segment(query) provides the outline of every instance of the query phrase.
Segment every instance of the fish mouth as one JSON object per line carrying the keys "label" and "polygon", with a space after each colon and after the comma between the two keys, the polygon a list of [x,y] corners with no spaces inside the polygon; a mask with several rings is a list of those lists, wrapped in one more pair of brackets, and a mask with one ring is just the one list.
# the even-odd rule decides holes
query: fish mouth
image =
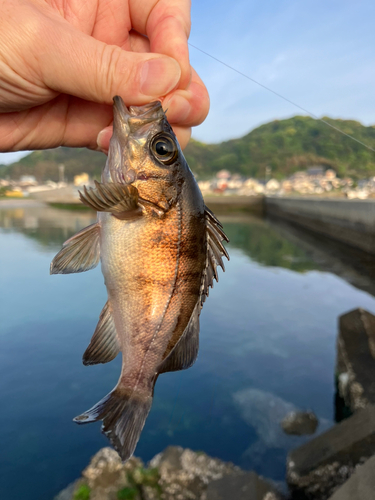
{"label": "fish mouth", "polygon": [[160,101],[154,101],[142,106],[131,106],[127,107],[121,97],[117,95],[113,98],[114,126],[114,131],[124,132],[128,135],[134,133],[144,126],[153,122],[159,122],[165,118],[165,114]]}
{"label": "fish mouth", "polygon": [[[126,106],[124,101],[120,96],[116,95],[113,99],[113,134],[111,140],[107,163],[110,176],[114,182],[124,183],[129,185],[137,180],[147,181],[149,177],[146,172],[141,172],[138,180],[137,174],[144,156],[147,155],[148,150],[145,149],[150,138],[165,127],[164,121],[166,121],[165,115],[160,101],[155,101],[142,106]],[[142,174],[146,174],[142,178]]]}

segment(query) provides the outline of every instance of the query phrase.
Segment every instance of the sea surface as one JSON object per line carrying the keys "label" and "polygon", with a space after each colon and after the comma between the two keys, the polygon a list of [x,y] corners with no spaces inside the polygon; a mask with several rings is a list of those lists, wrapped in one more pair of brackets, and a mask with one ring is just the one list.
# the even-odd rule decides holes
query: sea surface
{"label": "sea surface", "polygon": [[[169,445],[179,445],[201,451],[278,480],[284,480],[286,452],[306,439],[286,436],[280,431],[279,420],[289,409],[312,409],[320,419],[320,431],[332,426],[334,415],[334,378],[338,316],[359,306],[375,313],[375,301],[364,272],[361,278],[348,261],[343,264],[337,252],[328,252],[302,235],[290,233],[277,224],[249,216],[221,217],[231,242],[228,246],[231,259],[205,304],[201,317],[201,345],[197,363],[187,371],[165,374],[158,379],[153,406],[135,453],[146,461]],[[5,500],[49,500],[70,482],[76,479],[98,449],[109,444],[100,431],[100,423],[77,427],[71,419],[91,407],[115,386],[120,371],[120,357],[108,364],[88,367],[82,366],[81,357],[90,340],[107,295],[100,269],[74,275],[49,276],[49,264],[66,239],[95,220],[91,212],[62,210],[44,207],[0,207],[0,296],[1,315],[0,338],[0,499]],[[363,291],[347,281],[363,286]]]}

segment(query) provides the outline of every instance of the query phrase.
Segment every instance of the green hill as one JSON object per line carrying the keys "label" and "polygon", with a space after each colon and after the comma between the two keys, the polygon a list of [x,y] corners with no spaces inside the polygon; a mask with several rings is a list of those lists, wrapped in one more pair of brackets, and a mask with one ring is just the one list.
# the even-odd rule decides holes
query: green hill
{"label": "green hill", "polygon": [[[264,177],[266,167],[271,167],[273,177],[282,178],[312,165],[323,165],[334,169],[341,176],[349,175],[357,178],[375,176],[375,154],[363,146],[329,127],[321,121],[306,116],[296,116],[285,120],[276,120],[256,128],[244,137],[216,144],[206,144],[192,140],[184,152],[192,170],[201,178],[208,178],[223,168],[246,176],[260,178]],[[105,163],[105,158],[103,154],[83,149],[58,148],[54,150],[36,151],[14,164],[7,166],[0,166],[0,176],[8,175],[16,180],[21,175],[30,174],[35,175],[38,180],[58,180],[58,164],[65,164],[65,175],[70,182],[77,173],[86,172],[99,179],[101,170]],[[375,149],[375,126],[366,127],[355,121],[324,118],[328,122]]]}

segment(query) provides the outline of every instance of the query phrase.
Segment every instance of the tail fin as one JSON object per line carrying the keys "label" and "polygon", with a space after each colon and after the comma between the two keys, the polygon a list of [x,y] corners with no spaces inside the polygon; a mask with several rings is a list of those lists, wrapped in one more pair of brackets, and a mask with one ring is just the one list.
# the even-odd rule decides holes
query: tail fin
{"label": "tail fin", "polygon": [[135,392],[125,391],[117,387],[94,406],[82,414],[74,418],[74,421],[79,424],[84,424],[100,420],[103,420],[102,431],[110,440],[112,444],[124,462],[130,458],[133,454],[152,404],[152,396],[147,397]]}

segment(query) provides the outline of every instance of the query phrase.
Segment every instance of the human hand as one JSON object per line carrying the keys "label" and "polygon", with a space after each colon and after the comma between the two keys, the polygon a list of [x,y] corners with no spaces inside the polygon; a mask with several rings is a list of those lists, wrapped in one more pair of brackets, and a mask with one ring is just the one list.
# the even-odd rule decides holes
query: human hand
{"label": "human hand", "polygon": [[162,97],[164,109],[168,109],[167,116],[183,148],[190,138],[190,127],[203,121],[208,111],[208,94],[202,82],[189,64],[187,40],[190,28],[190,0],[128,0],[0,0],[0,151],[50,148],[62,145],[97,149],[97,137],[100,130],[99,143],[102,150],[107,150],[111,131],[109,127],[112,120],[112,97],[120,94],[127,105],[141,105]]}

